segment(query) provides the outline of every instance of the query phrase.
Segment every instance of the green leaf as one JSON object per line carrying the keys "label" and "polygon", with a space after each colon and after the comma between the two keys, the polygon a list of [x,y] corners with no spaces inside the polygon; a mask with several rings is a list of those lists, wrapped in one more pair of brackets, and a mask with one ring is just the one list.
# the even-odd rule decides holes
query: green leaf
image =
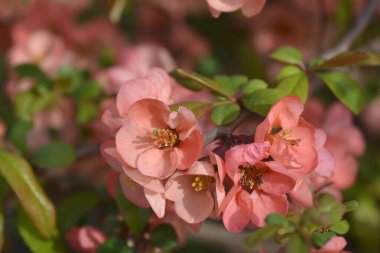
{"label": "green leaf", "polygon": [[340,235],[346,234],[349,230],[350,225],[349,224],[347,220],[343,220],[339,222],[330,227],[329,230],[330,230],[338,234],[342,234]]}
{"label": "green leaf", "polygon": [[321,247],[323,247],[326,243],[328,241],[333,237],[337,235],[336,234],[332,232],[327,231],[322,233],[320,232],[315,232],[313,233],[311,238],[314,245],[320,248]]}
{"label": "green leaf", "polygon": [[43,146],[36,151],[33,155],[31,161],[36,165],[42,168],[52,168],[63,167],[71,165],[76,159],[76,153],[73,147],[63,142],[59,141],[54,141],[50,143]]}
{"label": "green leaf", "polygon": [[28,148],[27,145],[27,135],[32,128],[33,127],[31,122],[15,121],[10,130],[10,135],[9,137],[13,144],[24,153],[26,153]]}
{"label": "green leaf", "polygon": [[65,253],[66,251],[64,247],[63,243],[60,239],[56,231],[51,231],[52,235],[50,239],[47,239],[41,236],[35,228],[23,210],[19,207],[18,216],[18,228],[19,232],[25,243],[33,253]]}
{"label": "green leaf", "polygon": [[233,100],[233,99],[230,94],[227,93],[222,89],[220,84],[206,77],[200,75],[191,71],[181,70],[183,69],[178,69],[172,72],[171,71],[171,76],[176,79],[179,83],[188,88],[192,90],[199,91],[203,89],[204,88],[206,88],[212,91],[229,99],[229,100]]}
{"label": "green leaf", "polygon": [[227,104],[223,104],[215,106],[211,112],[211,116],[210,114],[211,119],[215,124],[220,125],[224,125],[228,124],[232,122],[237,118],[240,113],[240,107],[238,104],[234,103],[225,103]]}
{"label": "green leaf", "polygon": [[294,252],[301,253],[309,253],[310,251],[310,247],[305,240],[301,235],[295,234],[290,239],[287,245],[286,246],[286,252],[289,253],[296,253]]}
{"label": "green leaf", "polygon": [[0,151],[0,171],[12,189],[16,194],[25,211],[30,218],[34,225],[45,239],[51,237],[56,228],[55,227],[56,220],[54,207],[38,182],[29,164],[20,156],[3,151]]}
{"label": "green leaf", "polygon": [[292,95],[300,97],[303,103],[305,103],[308,97],[309,89],[309,84],[307,76],[302,72],[298,71],[300,72],[297,74],[288,76],[281,79],[278,84],[277,88],[283,91],[288,95]]}
{"label": "green leaf", "polygon": [[114,252],[121,253],[133,253],[134,251],[126,245],[127,244],[118,238],[112,237],[108,239],[108,240],[98,247],[96,253],[116,253]]}
{"label": "green leaf", "polygon": [[339,54],[328,60],[327,60],[320,65],[315,68],[316,69],[326,69],[344,67],[359,64],[363,62],[368,59],[369,59],[369,55],[365,52],[355,51],[351,52],[346,52]]}
{"label": "green leaf", "polygon": [[287,225],[289,221],[282,215],[278,213],[268,215],[265,219],[265,221],[267,225],[283,225],[283,226]]}
{"label": "green leaf", "polygon": [[101,94],[102,88],[98,83],[94,81],[89,81],[91,82],[86,82],[77,87],[73,94],[74,98],[79,99],[92,99],[96,98]]}
{"label": "green leaf", "polygon": [[359,206],[359,203],[355,200],[350,200],[352,201],[348,201],[344,203],[344,204],[346,208],[346,212],[352,212],[357,210]]}
{"label": "green leaf", "polygon": [[20,93],[16,95],[15,104],[15,109],[17,117],[18,117],[24,121],[31,122],[34,111],[33,110],[35,102],[38,100],[38,97],[31,92],[27,91],[29,92],[26,92]]}
{"label": "green leaf", "polygon": [[241,92],[243,96],[246,96],[255,92],[256,91],[260,90],[265,89],[268,87],[268,84],[262,80],[260,79],[253,79],[248,82],[242,85]]}
{"label": "green leaf", "polygon": [[286,46],[276,49],[274,52],[273,51],[270,55],[271,58],[278,61],[285,63],[298,65],[303,67],[302,56],[300,52],[300,51],[295,48]]}
{"label": "green leaf", "polygon": [[329,220],[324,222],[324,224],[330,225],[338,222],[341,221],[341,220],[346,209],[344,205],[340,202],[335,199],[332,195],[325,193],[326,194],[321,194],[318,198],[318,206],[317,210],[322,213],[326,214]]}
{"label": "green leaf", "polygon": [[98,114],[98,108],[95,103],[94,103],[90,101],[79,101],[77,105],[76,122],[80,123],[78,124],[83,124],[87,123],[92,120],[96,119],[96,118]]}
{"label": "green leaf", "polygon": [[58,228],[61,233],[64,234],[69,231],[72,227],[78,223],[80,219],[88,213],[97,205],[98,205],[103,198],[97,192],[81,192],[70,195],[66,198],[61,201],[57,207],[57,217],[59,217],[57,223]]}
{"label": "green leaf", "polygon": [[247,237],[246,242],[246,243],[249,248],[253,248],[258,244],[265,240],[269,239],[276,234],[277,231],[279,230],[280,226],[267,226],[256,230],[250,235]]}
{"label": "green leaf", "polygon": [[26,77],[34,79],[39,81],[46,82],[50,82],[49,78],[45,74],[37,65],[29,64],[22,64],[17,66],[16,65],[15,71],[22,77]]}
{"label": "green leaf", "polygon": [[4,223],[3,206],[3,202],[5,197],[9,190],[9,188],[3,177],[2,177],[0,173],[0,252],[2,252],[2,249],[4,241],[4,235],[3,237],[4,229]]}
{"label": "green leaf", "polygon": [[150,236],[149,242],[153,245],[158,247],[161,249],[165,250],[169,250],[174,249],[177,245],[178,247],[178,240],[177,235],[175,230],[172,225],[166,224],[160,224],[153,229]]}
{"label": "green leaf", "polygon": [[226,93],[230,95],[234,95],[239,87],[245,83],[247,83],[248,79],[246,76],[240,75],[229,76],[223,75],[217,75],[219,76],[215,76],[214,79]]}
{"label": "green leaf", "polygon": [[316,75],[321,78],[338,99],[352,111],[356,114],[360,112],[363,106],[363,94],[362,89],[358,83],[349,77],[344,74],[340,73],[322,73]]}
{"label": "green leaf", "polygon": [[272,105],[282,98],[287,95],[283,90],[277,89],[267,88],[269,89],[264,89],[256,91],[251,94],[244,96],[243,96],[242,100],[245,107],[249,110],[253,112],[255,112],[265,116],[268,112]]}
{"label": "green leaf", "polygon": [[[183,106],[191,110],[198,119],[205,114],[211,105],[210,103],[204,102],[181,102],[183,103],[179,103],[171,105],[170,107],[172,111],[178,111],[179,107]],[[197,95],[195,94],[194,94],[195,96]]]}
{"label": "green leaf", "polygon": [[128,227],[137,237],[140,236],[140,235],[148,221],[151,211],[150,209],[146,209],[135,206],[135,205],[125,198],[122,192],[120,185],[118,185],[117,188],[117,192],[116,199],[117,205],[123,217],[125,222]]}

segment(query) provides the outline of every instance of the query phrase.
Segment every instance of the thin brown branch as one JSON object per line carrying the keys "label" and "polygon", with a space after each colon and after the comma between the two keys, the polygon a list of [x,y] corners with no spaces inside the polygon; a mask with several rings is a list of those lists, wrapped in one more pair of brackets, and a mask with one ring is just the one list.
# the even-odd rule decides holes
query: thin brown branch
{"label": "thin brown branch", "polygon": [[351,47],[356,40],[364,31],[375,13],[379,0],[368,0],[365,6],[353,25],[352,27],[345,35],[336,46],[330,49],[323,53],[321,57],[325,59],[328,59],[335,56],[340,53],[344,52],[351,48]]}

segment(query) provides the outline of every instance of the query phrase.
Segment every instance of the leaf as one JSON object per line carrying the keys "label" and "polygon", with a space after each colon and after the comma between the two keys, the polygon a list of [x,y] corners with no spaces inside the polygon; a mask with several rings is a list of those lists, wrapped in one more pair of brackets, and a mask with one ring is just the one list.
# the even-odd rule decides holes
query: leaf
{"label": "leaf", "polygon": [[81,101],[83,100],[79,101],[77,105],[76,122],[80,123],[78,124],[83,124],[87,123],[92,120],[96,119],[96,118],[98,114],[98,108],[95,103],[94,103],[90,101]]}
{"label": "leaf", "polygon": [[49,78],[45,74],[37,65],[31,64],[22,64],[15,67],[16,72],[22,77],[26,77],[34,79],[39,81],[46,82],[50,82]]}
{"label": "leaf", "polygon": [[[179,103],[171,105],[170,107],[172,111],[178,111],[179,107],[183,106],[189,109],[193,112],[197,119],[198,119],[205,114],[211,105],[210,103],[204,102],[181,102],[183,103]],[[195,95],[196,97],[196,94]]]}
{"label": "leaf", "polygon": [[246,240],[246,243],[249,248],[254,248],[257,244],[270,238],[276,234],[280,227],[278,226],[268,226],[255,230],[251,235],[250,234]]}
{"label": "leaf", "polygon": [[267,114],[272,105],[285,96],[287,96],[285,92],[279,89],[275,89],[269,88],[268,89],[264,89],[253,92],[253,93],[243,97],[242,100],[245,107],[249,110],[260,114],[264,116]]}
{"label": "leaf", "polygon": [[12,189],[16,194],[25,211],[35,226],[44,238],[48,238],[52,236],[53,231],[55,231],[55,222],[56,224],[55,210],[53,205],[48,198],[36,178],[29,164],[20,156],[3,151],[0,151],[0,171]]}
{"label": "leaf", "polygon": [[237,118],[240,113],[240,107],[238,104],[234,103],[225,103],[227,104],[223,104],[215,106],[211,112],[211,116],[210,114],[211,119],[215,124],[220,125],[224,125],[228,124],[232,122]]}
{"label": "leaf", "polygon": [[221,88],[221,85],[216,82],[215,81],[208,78],[200,75],[191,71],[181,70],[183,69],[178,69],[172,72],[171,71],[171,76],[175,78],[179,83],[188,88],[195,91],[199,91],[203,89],[204,88],[206,88],[212,91],[229,99],[229,100],[233,100],[233,98]]}
{"label": "leaf", "polygon": [[350,225],[349,224],[347,220],[343,220],[339,222],[330,227],[329,230],[330,230],[338,234],[342,234],[340,235],[346,234],[349,230]]}
{"label": "leaf", "polygon": [[72,146],[63,142],[59,141],[54,141],[50,143],[43,146],[36,151],[33,155],[31,159],[34,164],[42,168],[52,168],[63,167],[71,165],[76,159],[76,153]]}
{"label": "leaf", "polygon": [[161,224],[153,228],[150,237],[149,242],[155,246],[159,247],[161,249],[165,250],[169,250],[174,249],[177,245],[178,247],[178,238],[175,230],[172,225],[166,224]]}
{"label": "leaf", "polygon": [[350,200],[352,201],[348,201],[344,203],[344,204],[346,208],[346,212],[352,212],[357,210],[359,206],[359,203],[355,200]]}
{"label": "leaf", "polygon": [[246,83],[247,84],[242,85],[241,92],[243,96],[246,96],[255,92],[256,91],[260,90],[265,89],[269,86],[268,85],[267,83],[260,79],[253,79]]}
{"label": "leaf", "polygon": [[38,100],[38,97],[31,92],[27,91],[29,92],[18,93],[16,96],[15,103],[15,109],[17,117],[18,117],[24,121],[31,122],[34,111],[33,110],[35,102]]}
{"label": "leaf", "polygon": [[320,65],[314,68],[317,69],[325,69],[336,68],[354,65],[361,63],[368,59],[369,59],[369,55],[365,52],[355,51],[351,52],[345,52],[337,55],[332,58],[327,60]]}
{"label": "leaf", "polygon": [[9,189],[9,188],[3,177],[0,174],[0,252],[2,252],[2,249],[4,241],[4,234],[3,236],[4,230],[4,223],[3,206],[3,202],[6,194],[8,193]]}
{"label": "leaf", "polygon": [[287,225],[289,221],[282,215],[278,213],[268,215],[265,219],[265,221],[267,225],[283,225],[283,226]]}
{"label": "leaf", "polygon": [[305,240],[301,235],[295,234],[290,239],[287,245],[286,246],[286,252],[289,253],[296,253],[294,252],[301,253],[309,253],[310,251],[310,247]]}
{"label": "leaf", "polygon": [[214,77],[214,79],[225,92],[230,95],[234,95],[239,87],[248,81],[248,79],[246,76],[242,75],[227,76],[225,75],[218,75]]}
{"label": "leaf", "polygon": [[322,73],[316,75],[319,77],[325,82],[328,87],[341,102],[345,105],[353,112],[357,114],[360,112],[363,106],[363,93],[362,89],[358,83],[349,77],[344,74],[340,73],[335,73]]}
{"label": "leaf", "polygon": [[27,145],[27,135],[32,128],[33,126],[31,122],[17,121],[16,120],[10,129],[10,135],[9,137],[13,144],[24,153],[26,153],[28,148]]}
{"label": "leaf", "polygon": [[65,253],[66,251],[64,247],[63,243],[60,239],[56,231],[51,231],[52,235],[50,239],[47,239],[41,236],[30,221],[28,217],[23,210],[19,207],[18,216],[18,228],[19,232],[25,243],[33,253]]}
{"label": "leaf", "polygon": [[299,65],[299,66],[303,66],[302,57],[301,52],[296,49],[292,47],[285,46],[277,49],[273,52],[270,55],[271,58],[278,61],[285,63]]}
{"label": "leaf", "polygon": [[94,81],[89,81],[91,82],[86,82],[77,87],[73,94],[74,98],[79,99],[93,99],[98,97],[101,93],[102,89],[101,87],[98,83]]}
{"label": "leaf", "polygon": [[98,204],[104,198],[95,192],[91,192],[81,192],[70,195],[61,201],[57,208],[57,217],[59,217],[57,223],[58,228],[61,233],[64,234],[70,230],[74,225],[78,223],[79,220]]}
{"label": "leaf", "polygon": [[116,253],[114,252],[121,253],[133,253],[134,251],[126,245],[126,243],[121,240],[120,239],[115,237],[111,237],[105,242],[97,248],[96,253]]}
{"label": "leaf", "polygon": [[277,88],[283,91],[288,95],[292,95],[300,97],[303,103],[305,103],[308,97],[309,89],[309,83],[306,75],[302,72],[301,73],[294,75],[289,76],[282,79],[281,80],[278,84]]}
{"label": "leaf", "polygon": [[304,72],[299,68],[299,67],[291,65],[286,65],[288,66],[283,67],[280,71],[276,78],[276,79],[278,82],[285,78],[287,78],[291,76],[298,75]]}
{"label": "leaf", "polygon": [[333,237],[337,235],[336,234],[332,232],[327,231],[327,232],[322,233],[318,232],[314,232],[312,235],[311,239],[312,239],[314,245],[318,247],[323,247],[326,243],[328,241]]}
{"label": "leaf", "polygon": [[150,209],[146,209],[142,208],[136,206],[124,197],[123,193],[122,193],[120,185],[117,186],[117,190],[116,199],[117,205],[123,217],[125,222],[128,227],[137,237],[140,236],[140,235],[148,221],[151,211]]}
{"label": "leaf", "polygon": [[342,221],[341,220],[346,209],[344,205],[335,199],[332,195],[325,193],[326,194],[321,194],[318,198],[318,206],[317,210],[322,213],[326,214],[329,220],[324,223],[325,224],[329,225],[334,224],[340,221]]}

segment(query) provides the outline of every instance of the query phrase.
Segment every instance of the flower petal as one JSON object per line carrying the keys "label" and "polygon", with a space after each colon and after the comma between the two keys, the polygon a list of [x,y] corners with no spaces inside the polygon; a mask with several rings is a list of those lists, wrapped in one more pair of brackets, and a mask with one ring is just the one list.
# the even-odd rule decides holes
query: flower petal
{"label": "flower petal", "polygon": [[185,195],[183,199],[175,202],[175,210],[179,217],[180,217],[185,221],[189,223],[198,223],[204,221],[208,217],[209,217],[213,209],[214,201],[209,191],[205,191],[195,192],[195,191],[191,194]]}
{"label": "flower petal", "polygon": [[237,233],[242,231],[249,222],[252,211],[252,202],[251,198],[247,192],[242,190],[235,194],[227,205],[224,211],[223,216],[223,222],[227,230],[231,232]]}
{"label": "flower petal", "polygon": [[265,224],[265,219],[267,215],[274,213],[286,214],[288,209],[288,203],[286,195],[276,196],[270,195],[263,193],[258,193],[254,190],[251,194],[253,205],[253,210],[251,220],[253,224],[259,227],[263,227]]}
{"label": "flower petal", "polygon": [[145,196],[156,215],[160,218],[163,218],[165,214],[165,209],[166,201],[163,194],[162,193],[158,193],[154,191],[147,189],[149,188],[144,188],[144,190]]}
{"label": "flower petal", "polygon": [[140,185],[134,182],[124,174],[120,174],[119,181],[123,192],[125,197],[132,202],[138,206],[145,208],[147,208],[150,206],[149,203],[145,197],[144,190],[144,188]]}

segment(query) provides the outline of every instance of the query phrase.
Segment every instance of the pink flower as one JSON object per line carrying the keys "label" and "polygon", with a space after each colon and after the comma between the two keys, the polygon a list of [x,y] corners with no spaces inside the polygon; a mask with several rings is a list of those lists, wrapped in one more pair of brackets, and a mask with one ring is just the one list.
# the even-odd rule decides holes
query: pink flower
{"label": "pink flower", "polygon": [[71,247],[73,249],[78,252],[83,253],[95,253],[98,247],[106,241],[106,236],[103,232],[92,226],[87,225],[82,227],[75,227],[70,230],[66,235],[66,239]]}
{"label": "pink flower", "polygon": [[52,75],[54,75],[58,68],[70,62],[72,58],[71,57],[63,41],[59,38],[49,32],[45,30],[39,30],[32,33],[24,40],[20,41],[16,41],[15,46],[11,49],[9,58],[10,62],[13,66],[25,63],[30,63],[39,65],[42,69]]}
{"label": "pink flower", "polygon": [[273,105],[264,121],[257,126],[255,138],[255,142],[267,142],[271,144],[270,154],[273,159],[291,170],[291,174],[304,175],[308,174],[316,168],[318,160],[318,158],[314,136],[315,130],[313,126],[302,118],[300,116],[303,110],[303,105],[300,99],[294,96],[289,96],[283,98]]}
{"label": "pink flower", "polygon": [[144,208],[151,207],[158,217],[162,218],[165,214],[165,208],[166,202],[164,195],[165,190],[163,185],[159,180],[143,175],[136,169],[131,167],[125,163],[117,151],[114,141],[109,141],[102,144],[100,148],[102,155],[110,166],[115,170],[110,172],[107,178],[107,188],[111,196],[115,197],[115,191],[118,180],[120,184],[125,197],[135,204]]}
{"label": "pink flower", "polygon": [[348,253],[350,252],[346,251],[343,250],[347,243],[343,236],[337,236],[332,238],[321,248],[319,249],[312,249],[312,253]]}
{"label": "pink flower", "polygon": [[277,212],[282,214],[286,214],[288,209],[288,203],[286,195],[295,185],[295,181],[290,176],[285,168],[278,163],[273,161],[267,162],[260,161],[269,156],[270,146],[265,143],[252,143],[254,144],[241,145],[234,147],[225,153],[227,173],[234,183],[234,185],[221,205],[225,206],[223,216],[223,222],[228,231],[233,232],[240,232],[250,222],[257,226],[264,227],[264,220],[267,215]]}
{"label": "pink flower", "polygon": [[261,11],[265,4],[266,0],[207,0],[208,5],[211,12],[214,17],[218,17],[219,16],[221,12],[231,12],[235,11],[239,9],[242,9],[242,11],[245,16],[250,17],[254,16],[261,12]]}
{"label": "pink flower", "polygon": [[133,104],[126,113],[127,120],[116,134],[116,146],[119,153],[124,161],[131,166],[137,168],[142,174],[160,179],[168,178],[176,169],[185,170],[189,168],[199,157],[203,143],[203,138],[199,130],[196,129],[197,123],[195,116],[190,110],[184,107],[180,107],[178,112],[171,112],[168,106],[159,100],[149,99],[143,99]]}
{"label": "pink flower", "polygon": [[211,164],[204,162],[197,162],[190,168],[183,172],[178,172],[172,175],[168,180],[165,186],[166,189],[165,194],[166,198],[174,202],[174,208],[176,213],[185,221],[189,223],[200,223],[210,216],[214,208],[214,202],[213,193],[221,195],[224,195],[224,189],[219,177]]}

